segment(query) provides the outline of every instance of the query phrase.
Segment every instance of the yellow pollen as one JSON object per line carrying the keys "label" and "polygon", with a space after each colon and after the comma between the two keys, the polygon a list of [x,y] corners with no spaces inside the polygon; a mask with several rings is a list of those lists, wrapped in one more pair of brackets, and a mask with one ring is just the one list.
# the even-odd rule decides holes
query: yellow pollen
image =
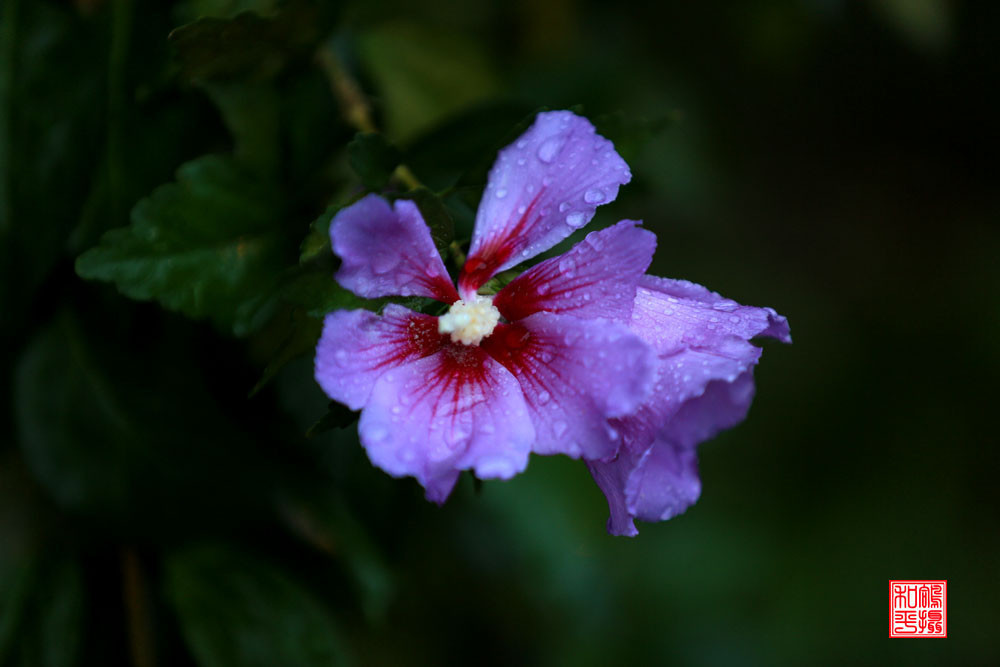
{"label": "yellow pollen", "polygon": [[465,345],[477,345],[492,333],[500,318],[500,312],[493,306],[491,297],[476,295],[468,301],[460,300],[451,305],[449,312],[439,318],[439,333],[449,333],[452,342],[459,342]]}

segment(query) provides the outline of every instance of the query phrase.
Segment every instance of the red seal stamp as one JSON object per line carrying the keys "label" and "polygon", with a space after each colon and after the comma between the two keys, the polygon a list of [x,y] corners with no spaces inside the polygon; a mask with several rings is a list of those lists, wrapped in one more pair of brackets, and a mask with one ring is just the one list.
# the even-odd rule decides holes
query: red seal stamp
{"label": "red seal stamp", "polygon": [[947,580],[891,580],[890,585],[890,601],[891,605],[890,638],[905,637],[947,638]]}

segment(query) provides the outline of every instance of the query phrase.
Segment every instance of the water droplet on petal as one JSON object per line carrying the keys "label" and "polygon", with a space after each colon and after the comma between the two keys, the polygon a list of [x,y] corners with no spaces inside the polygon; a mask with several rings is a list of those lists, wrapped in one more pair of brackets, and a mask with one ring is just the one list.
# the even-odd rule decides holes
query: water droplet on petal
{"label": "water droplet on petal", "polygon": [[558,208],[559,212],[564,212],[569,209],[571,205],[570,204],[569,202],[562,202],[559,206]]}
{"label": "water droplet on petal", "polygon": [[725,300],[714,303],[712,306],[713,309],[724,312],[731,312],[735,310],[739,307],[739,304],[734,301],[730,300]]}
{"label": "water droplet on petal", "polygon": [[537,399],[539,404],[542,405],[546,404],[549,400],[551,396],[547,391],[543,390],[538,394]]}
{"label": "water droplet on petal", "polygon": [[545,163],[550,163],[554,160],[562,145],[562,138],[553,137],[548,139],[541,144],[538,149],[537,154],[538,159]]}
{"label": "water droplet on petal", "polygon": [[586,216],[581,212],[573,212],[566,216],[565,220],[568,225],[574,228],[578,228],[583,226],[586,221]]}
{"label": "water droplet on petal", "polygon": [[594,204],[598,204],[603,202],[605,198],[603,191],[596,189],[591,189],[586,192],[584,196],[584,200],[588,203]]}
{"label": "water droplet on petal", "polygon": [[566,422],[560,420],[554,422],[552,426],[554,434],[558,437],[564,435],[568,428]]}
{"label": "water droplet on petal", "polygon": [[507,190],[503,188],[499,188],[495,193],[496,198],[501,199],[507,196]]}

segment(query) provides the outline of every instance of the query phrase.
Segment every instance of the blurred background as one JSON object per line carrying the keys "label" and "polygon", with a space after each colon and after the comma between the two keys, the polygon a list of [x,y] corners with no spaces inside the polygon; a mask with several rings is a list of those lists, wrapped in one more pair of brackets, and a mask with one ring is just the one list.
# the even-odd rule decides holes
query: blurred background
{"label": "blurred background", "polygon": [[[996,379],[1000,367],[997,86],[1000,4],[951,0],[750,0],[739,3],[607,3],[581,0],[320,2],[263,0],[3,0],[0,11],[0,355],[6,398],[0,406],[0,665],[552,665],[999,664]],[[346,303],[331,281],[332,259],[322,241],[331,210],[368,189],[399,190],[399,161],[428,188],[427,197],[467,240],[486,166],[539,108],[572,108],[590,117],[630,163],[634,179],[588,229],[640,218],[660,239],[651,273],[693,280],[744,303],[773,307],[790,319],[795,345],[767,345],[757,373],[758,396],[746,423],[701,446],[702,499],[682,516],[661,524],[640,524],[637,539],[607,537],[605,500],[579,461],[538,457],[510,483],[461,481],[444,508],[429,504],[413,480],[395,480],[369,465],[349,416],[331,408],[310,375],[319,315]],[[889,639],[889,579],[948,579],[949,639],[917,642]]]}

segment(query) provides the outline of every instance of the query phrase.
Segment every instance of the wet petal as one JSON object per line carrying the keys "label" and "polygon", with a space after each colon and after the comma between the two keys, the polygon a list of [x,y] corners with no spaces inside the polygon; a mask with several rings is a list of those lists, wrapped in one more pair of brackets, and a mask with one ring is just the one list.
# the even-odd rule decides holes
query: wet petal
{"label": "wet petal", "polygon": [[730,335],[748,340],[756,336],[768,336],[787,343],[791,342],[787,320],[770,308],[744,306],[688,281],[645,276],[640,280],[633,310],[631,328],[663,354],[685,347],[711,347]]}
{"label": "wet petal", "polygon": [[651,348],[622,325],[602,320],[582,320],[569,316],[540,312],[516,323],[499,326],[492,336],[483,341],[482,347],[516,377],[524,394],[537,435],[533,451],[542,454],[562,453],[571,456],[598,459],[614,455],[621,436],[606,419],[630,414],[645,400],[651,387],[654,359]]}
{"label": "wet petal", "polygon": [[511,374],[476,346],[448,345],[436,353],[385,373],[376,382],[359,424],[361,440],[373,463],[394,476],[413,476],[425,487],[428,499],[440,503],[448,497],[460,470],[471,469],[478,477],[508,479],[525,468],[535,433],[518,383]]}
{"label": "wet petal", "polygon": [[367,298],[387,296],[426,296],[448,303],[456,301],[458,296],[419,210],[414,202],[407,200],[396,200],[394,207],[377,195],[371,194],[338,212],[331,224],[330,233],[333,250],[343,261],[335,277],[342,286],[360,296]]}
{"label": "wet petal", "polygon": [[659,438],[646,451],[628,477],[625,489],[628,513],[638,519],[651,522],[667,520],[683,512],[697,501],[701,492],[701,484],[698,472],[696,450],[692,447],[685,447]]}
{"label": "wet petal", "polygon": [[535,122],[516,142],[501,150],[492,170],[478,210],[469,256],[460,279],[460,290],[463,295],[471,295],[497,272],[509,268],[546,250],[589,222],[598,206],[616,199],[619,186],[628,182],[631,176],[627,165],[617,153],[610,141],[598,135],[589,121],[568,111],[539,113]]}
{"label": "wet petal", "polygon": [[734,426],[745,418],[754,394],[752,374],[748,369],[731,382],[726,379],[710,381],[701,393],[682,402],[649,446],[642,448],[632,439],[614,460],[607,462],[587,462],[593,477],[608,499],[610,514],[608,532],[617,535],[636,535],[632,518],[650,522],[667,520],[683,512],[697,501],[702,489],[698,473],[696,446],[724,429]]}
{"label": "wet petal", "polygon": [[[642,452],[662,430],[668,428],[686,403],[702,396],[712,382],[734,383],[745,374],[749,376],[761,353],[761,349],[735,337],[730,337],[711,350],[685,349],[659,359],[656,366],[652,392],[647,401],[632,414],[612,422],[622,433],[625,445],[631,452]],[[717,430],[734,425],[745,416],[746,408],[735,422],[728,423],[728,413],[717,415],[726,425]],[[750,392],[745,395],[747,409],[753,396],[751,379]],[[713,417],[709,413],[705,419]]]}
{"label": "wet petal", "polygon": [[609,228],[592,233],[565,254],[541,262],[518,277],[496,295],[493,303],[507,320],[514,321],[540,311],[569,314],[581,318],[602,318],[627,323],[631,316],[637,285],[651,261],[656,244],[655,234],[636,226],[638,222],[625,220]]}
{"label": "wet petal", "polygon": [[625,488],[629,475],[635,467],[631,456],[624,454],[614,460],[607,462],[587,461],[588,468],[597,484],[606,497],[608,502],[610,515],[607,524],[607,532],[612,535],[633,537],[638,534],[632,515],[628,509],[625,494]]}
{"label": "wet petal", "polygon": [[376,381],[387,370],[429,355],[439,350],[448,338],[438,333],[437,318],[413,312],[401,306],[388,304],[381,317],[367,310],[335,311],[327,315],[317,348],[315,362],[315,378],[328,396],[358,411],[366,404]]}

